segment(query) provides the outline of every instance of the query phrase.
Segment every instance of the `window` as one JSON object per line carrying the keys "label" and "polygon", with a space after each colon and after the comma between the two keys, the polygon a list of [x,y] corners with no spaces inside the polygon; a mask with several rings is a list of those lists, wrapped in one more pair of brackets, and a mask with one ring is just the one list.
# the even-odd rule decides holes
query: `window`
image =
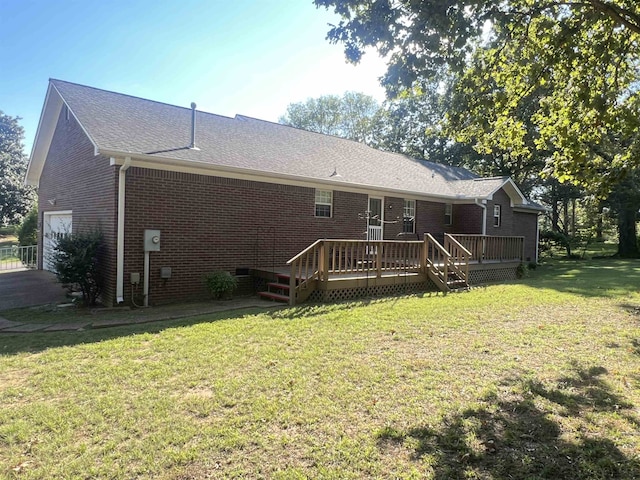
{"label": "window", "polygon": [[494,205],[493,213],[494,221],[493,223],[494,227],[500,227],[501,223],[501,206],[499,205]]}
{"label": "window", "polygon": [[315,195],[315,217],[321,217],[328,218],[332,217],[332,204],[333,192],[326,190],[316,190]]}
{"label": "window", "polygon": [[444,224],[447,225],[452,225],[453,215],[453,205],[451,204],[445,204],[445,215]]}
{"label": "window", "polygon": [[415,233],[415,216],[416,204],[415,200],[409,200],[405,199],[403,207],[403,233]]}

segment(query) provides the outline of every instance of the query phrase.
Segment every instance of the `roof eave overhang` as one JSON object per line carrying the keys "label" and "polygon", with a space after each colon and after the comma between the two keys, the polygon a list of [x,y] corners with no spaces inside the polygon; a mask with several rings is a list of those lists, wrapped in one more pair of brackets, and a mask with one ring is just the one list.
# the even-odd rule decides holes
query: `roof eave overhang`
{"label": "roof eave overhang", "polygon": [[528,204],[527,206],[519,206],[521,207],[516,206],[513,210],[516,212],[524,213],[537,214],[541,214],[549,212],[550,210],[549,208],[541,206],[536,206],[532,204]]}
{"label": "roof eave overhang", "polygon": [[402,198],[413,198],[421,200],[463,204],[468,203],[474,203],[476,197],[468,197],[460,195],[452,195],[403,190],[364,184],[357,184],[328,178],[328,179],[273,172],[261,171],[245,168],[211,164],[197,161],[163,157],[141,153],[136,153],[105,149],[99,149],[97,153],[112,158],[112,165],[122,165],[126,157],[131,157],[131,166],[137,167],[199,174],[280,184],[284,183],[292,185],[307,187],[322,186],[331,187],[339,190],[359,193],[374,192]]}

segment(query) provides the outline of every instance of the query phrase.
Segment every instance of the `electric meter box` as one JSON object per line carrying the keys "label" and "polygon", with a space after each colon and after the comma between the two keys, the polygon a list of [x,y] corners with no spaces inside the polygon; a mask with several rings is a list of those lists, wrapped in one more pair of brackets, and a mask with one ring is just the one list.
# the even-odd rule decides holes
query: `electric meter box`
{"label": "electric meter box", "polygon": [[160,251],[160,230],[156,230],[146,229],[144,232],[144,251],[147,252],[156,251]]}

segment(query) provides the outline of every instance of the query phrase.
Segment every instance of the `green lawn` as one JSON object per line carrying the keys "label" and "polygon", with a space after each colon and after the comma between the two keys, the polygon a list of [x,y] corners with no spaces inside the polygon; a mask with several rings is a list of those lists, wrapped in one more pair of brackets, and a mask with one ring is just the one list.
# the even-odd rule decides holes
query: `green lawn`
{"label": "green lawn", "polygon": [[303,306],[267,312],[245,311],[128,327],[63,334],[0,335],[0,478],[157,478],[166,479],[253,478],[296,479],[300,478],[571,479],[640,478],[640,261],[595,260],[578,262],[560,261],[538,268],[521,282],[480,288],[460,294],[396,298],[366,302]]}

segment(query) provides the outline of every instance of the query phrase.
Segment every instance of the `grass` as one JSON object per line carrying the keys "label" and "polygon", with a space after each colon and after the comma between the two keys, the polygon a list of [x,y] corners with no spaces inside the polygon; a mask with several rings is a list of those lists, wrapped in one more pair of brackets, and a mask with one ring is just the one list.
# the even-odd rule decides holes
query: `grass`
{"label": "grass", "polygon": [[557,261],[537,269],[521,282],[480,288],[464,294],[398,298],[331,305],[309,305],[269,312],[245,311],[127,327],[74,333],[0,337],[0,478],[150,478],[173,479],[236,478],[436,478],[572,478],[640,478],[640,294],[638,290],[639,261],[595,260],[579,262]]}

